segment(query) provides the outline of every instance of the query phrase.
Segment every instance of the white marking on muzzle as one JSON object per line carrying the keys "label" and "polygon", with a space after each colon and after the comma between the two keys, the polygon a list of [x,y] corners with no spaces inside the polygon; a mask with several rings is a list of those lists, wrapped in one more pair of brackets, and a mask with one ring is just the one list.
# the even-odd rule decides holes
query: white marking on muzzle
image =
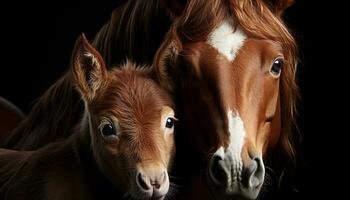
{"label": "white marking on muzzle", "polygon": [[243,122],[238,113],[235,112],[230,109],[227,113],[228,121],[228,131],[230,135],[230,141],[229,146],[225,149],[224,147],[220,147],[214,154],[220,157],[225,162],[227,172],[230,174],[228,184],[235,183],[240,180],[243,167],[243,163],[241,155],[242,149],[244,145],[245,141],[246,133]]}
{"label": "white marking on muzzle", "polygon": [[242,47],[247,36],[243,31],[240,26],[235,27],[234,29],[232,20],[224,20],[221,25],[210,34],[207,42],[213,47],[219,51],[222,54],[231,62],[234,60],[240,48]]}
{"label": "white marking on muzzle", "polygon": [[242,163],[241,152],[245,142],[245,139],[246,133],[242,119],[238,116],[240,115],[231,110],[229,110],[227,114],[228,120],[228,128],[230,136],[230,142],[229,146],[226,151],[230,151],[234,162],[238,164],[236,169],[240,171],[241,171],[242,167]]}

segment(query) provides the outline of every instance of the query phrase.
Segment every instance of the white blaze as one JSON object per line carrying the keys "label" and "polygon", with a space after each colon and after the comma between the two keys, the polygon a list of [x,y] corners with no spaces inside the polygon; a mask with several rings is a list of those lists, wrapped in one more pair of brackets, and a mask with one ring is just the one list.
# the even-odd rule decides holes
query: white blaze
{"label": "white blaze", "polygon": [[224,169],[229,178],[227,183],[230,185],[239,181],[242,176],[243,163],[241,155],[242,149],[244,145],[246,133],[242,119],[238,116],[240,115],[229,109],[227,113],[228,121],[228,130],[230,137],[230,141],[229,146],[225,149],[224,147],[220,147],[214,154],[218,156],[222,159],[222,164],[225,166]]}
{"label": "white blaze", "polygon": [[[239,114],[229,109],[227,113],[228,121],[228,131],[230,135],[230,142],[228,148],[220,147],[214,154],[222,158],[226,166],[226,173],[230,174],[230,180],[227,181],[230,185],[232,181],[234,182],[241,177],[243,165],[241,154],[242,149],[244,145],[246,133],[242,119],[239,116]],[[207,42],[214,48],[222,55],[226,57],[230,62],[234,61],[239,51],[247,38],[247,35],[243,31],[240,26],[234,27],[233,20],[226,19],[214,31],[210,34]]]}
{"label": "white blaze", "polygon": [[236,113],[231,110],[229,110],[227,114],[228,120],[228,128],[230,136],[230,144],[227,150],[228,151],[230,151],[232,156],[233,156],[233,160],[240,163],[242,162],[241,153],[245,140],[246,133],[242,119],[240,118],[238,113]]}
{"label": "white blaze", "polygon": [[240,48],[242,47],[247,36],[239,26],[237,26],[236,30],[233,26],[233,24],[232,20],[225,20],[222,24],[209,35],[208,43],[222,54],[231,62],[234,60]]}

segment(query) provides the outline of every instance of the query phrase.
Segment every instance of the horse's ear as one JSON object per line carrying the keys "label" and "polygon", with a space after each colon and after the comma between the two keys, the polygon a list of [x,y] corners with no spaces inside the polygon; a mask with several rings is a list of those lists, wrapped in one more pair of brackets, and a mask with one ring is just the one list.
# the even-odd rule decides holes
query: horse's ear
{"label": "horse's ear", "polygon": [[178,70],[175,65],[176,65],[178,57],[178,53],[182,48],[181,42],[176,38],[178,37],[168,37],[168,36],[173,34],[169,31],[167,38],[168,38],[157,51],[153,64],[154,69],[156,76],[159,81],[161,86],[170,92],[174,92],[175,91]]}
{"label": "horse's ear", "polygon": [[91,101],[95,98],[96,94],[101,87],[103,87],[106,81],[107,74],[107,70],[104,62],[99,52],[89,43],[84,34],[82,34],[76,41],[73,53],[72,61],[72,65],[73,69],[72,69],[74,76],[74,80],[78,90],[86,101]]}
{"label": "horse's ear", "polygon": [[161,0],[161,2],[170,12],[173,16],[180,16],[183,11],[186,5],[187,1],[188,0]]}
{"label": "horse's ear", "polygon": [[285,10],[286,9],[292,5],[294,4],[294,0],[265,0],[265,2],[269,5],[271,9],[277,16],[281,16]]}

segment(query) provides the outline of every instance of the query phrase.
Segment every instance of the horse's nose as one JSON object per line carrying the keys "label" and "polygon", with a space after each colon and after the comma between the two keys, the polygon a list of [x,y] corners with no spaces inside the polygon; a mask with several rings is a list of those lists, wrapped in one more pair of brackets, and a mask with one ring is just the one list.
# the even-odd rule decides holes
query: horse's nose
{"label": "horse's nose", "polygon": [[149,171],[138,172],[136,176],[136,181],[137,185],[141,191],[146,194],[151,199],[160,199],[166,195],[168,191],[169,187],[169,180],[168,175],[166,170],[162,170],[158,172],[153,171],[149,170]]}
{"label": "horse's nose", "polygon": [[210,162],[209,169],[209,176],[210,182],[212,182],[217,191],[221,191],[228,196],[243,197],[247,199],[254,199],[258,196],[259,192],[264,180],[264,166],[261,157],[255,157],[251,158],[247,165],[244,165],[242,160],[238,159],[234,156],[229,152],[223,152],[216,154],[214,154]]}
{"label": "horse's nose", "polygon": [[242,183],[249,189],[255,189],[261,186],[264,180],[264,168],[263,163],[261,157],[255,157],[251,160],[253,161],[245,168],[246,174],[246,176],[243,176]]}

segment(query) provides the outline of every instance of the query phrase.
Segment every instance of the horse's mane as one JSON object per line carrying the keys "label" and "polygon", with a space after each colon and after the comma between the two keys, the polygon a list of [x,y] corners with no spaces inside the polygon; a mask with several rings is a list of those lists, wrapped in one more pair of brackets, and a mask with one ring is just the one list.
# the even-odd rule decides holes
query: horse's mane
{"label": "horse's mane", "polygon": [[[129,0],[123,5],[117,8],[113,13],[110,21],[105,24],[95,37],[93,44],[103,57],[107,66],[115,66],[125,62],[127,57],[131,59],[135,63],[143,65],[152,63],[154,55],[164,36],[170,25],[169,19],[171,18],[170,13],[159,0]],[[8,139],[2,143],[0,147],[25,150],[33,150],[58,139],[68,137],[71,133],[70,129],[76,124],[78,119],[82,113],[82,104],[79,97],[72,84],[72,78],[68,71],[65,75],[53,84],[37,101],[27,117],[10,135]]]}
{"label": "horse's mane", "polygon": [[27,117],[20,124],[10,135],[1,147],[8,148],[26,150],[33,150],[60,138],[68,137],[73,126],[77,124],[82,110],[82,104],[79,96],[72,86],[71,74],[68,72],[57,81],[39,98]]}
{"label": "horse's mane", "polygon": [[226,17],[233,17],[235,23],[241,26],[249,37],[274,40],[282,45],[285,62],[281,76],[280,89],[282,129],[279,145],[289,157],[293,160],[295,159],[295,151],[292,144],[294,140],[292,130],[295,123],[296,104],[298,99],[298,89],[296,81],[297,49],[296,43],[293,37],[283,22],[280,11],[276,11],[271,4],[262,0],[230,0],[226,1],[218,0],[207,1],[201,0],[193,0],[188,3],[182,16],[180,16],[171,29],[171,33],[175,39],[179,39],[183,43],[189,43],[201,41],[206,41],[209,35],[220,23]]}
{"label": "horse's mane", "polygon": [[159,0],[128,0],[126,4],[114,10],[110,19],[97,34],[93,42],[93,46],[99,51],[106,62],[107,66],[114,66],[119,64],[127,58],[138,64],[151,64],[154,56],[161,43],[165,34],[169,29],[170,25],[171,14]]}

